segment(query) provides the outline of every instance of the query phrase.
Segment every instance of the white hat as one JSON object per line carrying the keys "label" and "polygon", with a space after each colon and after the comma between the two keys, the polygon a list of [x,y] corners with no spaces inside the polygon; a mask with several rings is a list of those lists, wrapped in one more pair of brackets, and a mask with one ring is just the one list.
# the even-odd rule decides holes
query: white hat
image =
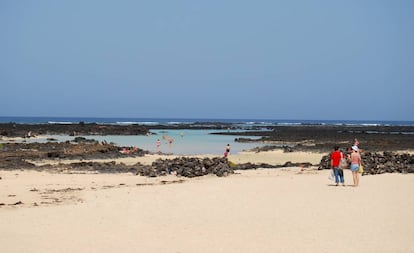
{"label": "white hat", "polygon": [[358,151],[358,147],[356,146],[352,146],[352,148],[354,151]]}

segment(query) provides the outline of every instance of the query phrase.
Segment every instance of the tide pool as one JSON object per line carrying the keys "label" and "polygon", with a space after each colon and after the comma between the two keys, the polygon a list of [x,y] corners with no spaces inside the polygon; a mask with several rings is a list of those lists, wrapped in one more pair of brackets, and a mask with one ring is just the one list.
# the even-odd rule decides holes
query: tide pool
{"label": "tide pool", "polygon": [[[172,153],[178,155],[187,155],[208,154],[221,155],[224,153],[226,144],[231,144],[231,153],[236,153],[259,146],[264,145],[260,142],[254,143],[240,143],[233,141],[240,136],[220,135],[209,134],[218,131],[206,130],[152,130],[150,136],[83,136],[83,137],[100,141],[106,140],[108,142],[112,142],[119,146],[134,146],[152,152]],[[163,139],[163,135],[173,138],[173,142],[169,143],[167,139]],[[161,145],[157,149],[157,141],[160,140]]]}
{"label": "tide pool", "polygon": [[[210,133],[219,132],[216,130],[151,130],[151,135],[145,136],[147,135],[109,135],[105,136],[95,135],[78,136],[96,140],[100,142],[105,141],[109,143],[113,143],[118,146],[135,146],[141,149],[153,152],[171,153],[177,155],[195,155],[204,154],[223,155],[227,144],[230,144],[232,154],[264,145],[260,142],[250,143],[240,143],[233,141],[240,136],[230,135],[215,135]],[[71,141],[76,137],[64,135],[51,135],[46,138],[26,139],[26,142],[48,142],[47,138],[53,138],[60,142]],[[163,139],[163,135],[169,136],[175,140],[171,144],[165,139]],[[160,148],[157,148],[157,140],[159,139],[161,143]],[[249,138],[257,138],[256,136]]]}

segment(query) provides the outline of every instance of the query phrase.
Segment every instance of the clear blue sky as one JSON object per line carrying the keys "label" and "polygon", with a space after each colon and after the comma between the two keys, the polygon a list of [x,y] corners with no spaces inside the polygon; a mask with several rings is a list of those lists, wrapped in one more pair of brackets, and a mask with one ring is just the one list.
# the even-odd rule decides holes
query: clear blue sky
{"label": "clear blue sky", "polygon": [[195,118],[317,119],[382,120],[414,120],[414,0],[324,0],[215,1],[195,1],[191,0],[153,1],[52,0],[26,1],[2,0],[0,4],[0,83],[1,87],[0,116],[170,117]]}

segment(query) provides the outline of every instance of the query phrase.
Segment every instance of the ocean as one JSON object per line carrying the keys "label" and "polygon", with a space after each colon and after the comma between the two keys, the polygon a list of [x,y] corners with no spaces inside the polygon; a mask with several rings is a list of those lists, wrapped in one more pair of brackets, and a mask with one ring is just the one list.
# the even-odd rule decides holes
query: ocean
{"label": "ocean", "polygon": [[414,121],[395,121],[373,120],[296,120],[288,119],[290,120],[280,119],[230,119],[184,118],[122,118],[110,117],[106,118],[98,117],[24,117],[4,116],[0,116],[0,123],[7,123],[12,122],[22,124],[24,123],[29,124],[42,124],[51,123],[74,124],[80,123],[78,122],[104,124],[130,124],[155,125],[162,124],[160,125],[183,124],[194,124],[198,122],[207,123],[229,123],[248,128],[252,126],[287,125],[347,125],[376,126],[383,125],[406,126],[414,126]]}
{"label": "ocean", "polygon": [[[261,142],[247,143],[234,142],[235,138],[242,137],[235,135],[214,135],[210,133],[221,132],[224,130],[190,130],[186,129],[162,130],[153,129],[150,136],[122,136],[117,135],[97,136],[81,136],[90,139],[111,142],[119,146],[134,146],[152,152],[156,152],[169,153],[179,155],[191,155],[204,154],[223,155],[227,144],[231,144],[231,153],[236,153],[265,145]],[[225,130],[228,131],[247,131],[251,129],[264,128],[276,125],[357,125],[364,126],[395,125],[414,126],[414,121],[366,121],[336,120],[284,120],[240,119],[190,119],[168,118],[113,118],[59,117],[0,117],[0,123],[35,124],[78,124],[78,122],[104,124],[117,124],[121,125],[134,124],[147,125],[151,130],[151,125],[195,124],[200,123],[206,124],[211,123],[230,123],[238,128],[238,130]],[[65,135],[53,135],[43,139],[30,139],[25,141],[47,142],[49,138],[53,138],[59,141],[73,140],[73,137]],[[170,144],[161,137],[167,135],[173,138],[174,142]],[[162,142],[158,149],[156,144],[158,139]],[[258,137],[249,137],[254,139]]]}

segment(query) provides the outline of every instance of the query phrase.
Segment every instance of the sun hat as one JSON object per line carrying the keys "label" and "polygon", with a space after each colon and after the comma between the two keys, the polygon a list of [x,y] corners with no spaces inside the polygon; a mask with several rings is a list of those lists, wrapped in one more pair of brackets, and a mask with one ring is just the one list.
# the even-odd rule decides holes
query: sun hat
{"label": "sun hat", "polygon": [[354,151],[358,151],[358,147],[356,146],[352,146],[352,148]]}

